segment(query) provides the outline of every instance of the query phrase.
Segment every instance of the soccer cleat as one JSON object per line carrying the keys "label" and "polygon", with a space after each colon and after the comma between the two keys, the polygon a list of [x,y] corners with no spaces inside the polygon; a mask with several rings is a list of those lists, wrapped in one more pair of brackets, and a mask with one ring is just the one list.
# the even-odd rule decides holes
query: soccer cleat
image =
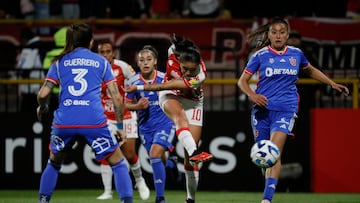
{"label": "soccer cleat", "polygon": [[271,203],[269,200],[265,199],[260,202],[262,203]]}
{"label": "soccer cleat", "polygon": [[99,200],[108,200],[113,199],[113,197],[112,192],[104,192],[104,193],[96,198]]}
{"label": "soccer cleat", "polygon": [[135,185],[135,189],[136,187],[138,191],[141,199],[144,200],[145,200],[149,199],[150,195],[150,191],[146,184],[144,179],[143,178],[139,180],[138,180]]}
{"label": "soccer cleat", "polygon": [[155,203],[165,203],[165,201],[164,197],[156,197]]}
{"label": "soccer cleat", "polygon": [[191,165],[195,165],[201,162],[203,162],[210,161],[213,157],[213,155],[209,153],[205,152],[202,152],[197,149],[198,150],[195,150],[191,156],[190,155],[189,161]]}
{"label": "soccer cleat", "polygon": [[51,199],[51,195],[41,194],[40,193],[39,200],[38,202],[41,203],[49,203],[50,199]]}
{"label": "soccer cleat", "polygon": [[190,199],[186,199],[185,202],[186,203],[195,203],[195,200]]}

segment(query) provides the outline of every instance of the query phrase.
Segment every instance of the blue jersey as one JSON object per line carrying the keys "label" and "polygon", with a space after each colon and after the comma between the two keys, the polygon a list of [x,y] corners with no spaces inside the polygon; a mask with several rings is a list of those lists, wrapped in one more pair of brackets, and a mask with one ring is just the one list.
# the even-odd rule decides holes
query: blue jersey
{"label": "blue jersey", "polygon": [[73,51],[63,56],[61,60],[51,66],[47,75],[46,79],[56,84],[60,85],[59,103],[59,107],[54,113],[54,125],[61,128],[63,127],[72,128],[86,127],[90,128],[98,126],[98,127],[106,125],[106,119],[100,98],[102,82],[108,83],[109,82],[115,80],[109,62],[103,57],[84,48],[78,48]]}
{"label": "blue jersey", "polygon": [[259,76],[256,91],[257,94],[261,94],[267,97],[268,101],[268,105],[265,107],[269,110],[297,112],[298,110],[299,99],[296,84],[298,79],[299,71],[308,65],[308,61],[301,50],[292,46],[287,46],[283,54],[279,54],[274,50],[268,46],[261,49],[254,53],[250,58],[246,66],[245,71],[251,75],[257,72]]}
{"label": "blue jersey", "polygon": [[[164,129],[164,126],[172,126],[173,122],[168,118],[159,105],[158,96],[158,92],[154,91],[137,91],[130,93],[126,93],[126,98],[132,100],[137,100],[143,97],[148,98],[149,102],[149,108],[140,110],[138,110],[138,123],[140,131],[155,131],[157,127],[160,131],[160,129]],[[131,85],[141,85],[157,83],[162,83],[164,79],[165,73],[158,71],[156,71],[156,77],[151,81],[145,81],[139,72],[136,75],[129,79],[128,84]]]}

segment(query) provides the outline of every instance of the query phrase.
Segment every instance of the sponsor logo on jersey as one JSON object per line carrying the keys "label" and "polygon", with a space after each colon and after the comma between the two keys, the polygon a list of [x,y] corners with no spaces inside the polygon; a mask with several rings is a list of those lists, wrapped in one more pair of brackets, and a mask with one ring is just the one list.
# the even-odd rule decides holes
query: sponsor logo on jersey
{"label": "sponsor logo on jersey", "polygon": [[268,77],[270,77],[274,75],[297,75],[297,71],[296,69],[282,68],[275,68],[267,67],[265,71],[265,75]]}
{"label": "sponsor logo on jersey", "polygon": [[80,106],[89,106],[90,104],[90,100],[76,100],[66,99],[63,103],[64,106],[73,106],[71,105]]}

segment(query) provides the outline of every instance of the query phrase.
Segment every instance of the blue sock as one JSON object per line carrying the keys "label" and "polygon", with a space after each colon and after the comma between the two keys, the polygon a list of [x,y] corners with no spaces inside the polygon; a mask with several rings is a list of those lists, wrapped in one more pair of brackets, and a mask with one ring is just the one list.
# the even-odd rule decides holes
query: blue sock
{"label": "blue sock", "polygon": [[165,167],[164,165],[161,158],[150,157],[150,161],[153,171],[153,175],[154,185],[156,193],[156,197],[162,197],[164,196],[166,177]]}
{"label": "blue sock", "polygon": [[39,194],[39,202],[49,202],[51,198],[52,194],[55,189],[58,177],[58,174],[61,167],[61,165],[55,165],[53,162],[49,160],[41,176]]}
{"label": "blue sock", "polygon": [[263,195],[263,199],[266,199],[270,201],[271,202],[276,189],[276,188],[278,181],[277,179],[273,178],[267,178],[265,182],[265,186]]}
{"label": "blue sock", "polygon": [[177,167],[175,161],[168,159],[167,158],[166,164],[166,168],[174,169],[172,168]]}
{"label": "blue sock", "polygon": [[114,175],[114,181],[117,193],[118,193],[123,203],[132,203],[133,201],[133,192],[132,183],[128,169],[128,168],[125,162],[124,157],[123,159],[111,167]]}

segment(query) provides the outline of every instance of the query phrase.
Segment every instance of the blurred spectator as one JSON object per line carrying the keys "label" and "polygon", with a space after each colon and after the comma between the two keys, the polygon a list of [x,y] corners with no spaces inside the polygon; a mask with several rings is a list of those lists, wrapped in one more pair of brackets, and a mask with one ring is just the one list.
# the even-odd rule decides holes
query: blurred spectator
{"label": "blurred spectator", "polygon": [[62,0],[62,17],[65,19],[76,19],[80,18],[80,0]]}
{"label": "blurred spectator", "polygon": [[[48,19],[50,18],[49,7],[49,0],[35,0],[35,18],[41,20]],[[43,27],[39,27],[38,32],[39,34],[43,34],[45,35],[50,34],[50,30],[49,27],[45,26],[41,26]]]}
{"label": "blurred spectator", "polygon": [[165,18],[170,16],[170,1],[172,0],[152,0],[151,8],[151,12],[152,18]]}
{"label": "blurred spectator", "polygon": [[[301,85],[301,84],[297,86],[300,97],[300,104],[301,108],[299,109],[309,109],[318,106],[317,101],[320,101],[320,89],[324,87],[323,85],[320,86],[316,84],[310,85],[311,84]],[[312,65],[320,68],[318,65],[318,60],[314,53],[308,48],[304,47],[302,41],[302,36],[298,31],[294,30],[292,30],[289,34],[288,41],[287,39],[287,44],[291,46],[294,46],[301,49],[308,60]],[[309,78],[309,76],[302,71],[300,71],[299,76],[299,78]]]}
{"label": "blurred spectator", "polygon": [[[137,0],[138,2],[137,6],[139,11],[138,18],[142,19],[140,20],[145,20],[150,17],[150,9],[152,5],[152,0]],[[168,0],[164,0],[166,1]]]}
{"label": "blurred spectator", "polygon": [[360,0],[347,0],[347,6],[346,17],[359,17],[360,15]]}
{"label": "blurred spectator", "polygon": [[301,48],[301,39],[302,41],[300,33],[298,31],[292,30],[291,32],[290,30],[289,36],[287,41],[288,45],[291,45],[296,47]]}
{"label": "blurred spectator", "polygon": [[318,60],[318,58],[314,52],[311,47],[305,47],[303,43],[302,36],[298,31],[294,30],[293,30],[291,31],[290,31],[288,40],[287,41],[288,45],[291,45],[299,48],[303,51],[309,62],[313,65],[317,67],[319,67]]}
{"label": "blurred spectator", "polygon": [[340,0],[332,1],[318,0],[312,1],[310,7],[307,1],[300,1],[294,6],[294,1],[284,0],[276,0],[278,6],[277,9],[271,9],[274,3],[273,1],[248,1],[228,0],[224,0],[224,7],[230,10],[233,18],[246,18],[250,19],[256,16],[261,17],[267,17],[269,18],[277,16],[309,17],[345,17],[346,2],[350,0]]}
{"label": "blurred spectator", "polygon": [[[66,42],[66,35],[67,27],[63,27],[56,31],[53,37],[54,39],[55,44],[55,48],[47,52],[46,51],[45,57],[43,61],[43,68],[45,71],[45,75],[53,62],[53,59],[60,54],[65,46]],[[58,106],[58,95],[60,90],[59,87],[54,87],[56,88],[53,88],[52,92],[49,98],[50,99],[49,104],[49,109],[52,113]]]}
{"label": "blurred spectator", "polygon": [[149,11],[151,18],[156,18],[154,19],[161,18],[179,18],[183,17],[181,15],[182,9],[183,11],[184,4],[183,0],[150,0],[150,7]]}
{"label": "blurred spectator", "polygon": [[169,2],[169,13],[170,11],[169,17],[176,18],[181,18],[182,16],[182,12],[184,8],[184,1],[182,0],[168,0]]}
{"label": "blurred spectator", "polygon": [[182,13],[185,16],[187,16],[191,18],[218,18],[216,19],[230,18],[231,16],[230,12],[224,8],[224,0],[184,0],[184,7]]}
{"label": "blurred spectator", "polygon": [[151,0],[80,0],[80,4],[81,10],[80,12],[81,18],[104,18],[123,19],[129,21],[132,19],[147,19],[150,15]]}
{"label": "blurred spectator", "polygon": [[35,17],[35,1],[33,0],[20,0],[20,10],[23,17],[23,18],[28,19],[34,19]]}
{"label": "blurred spectator", "polygon": [[[44,79],[44,74],[42,68],[42,62],[44,58],[44,50],[43,43],[38,36],[36,36],[30,28],[24,28],[20,34],[22,48],[17,58],[17,64],[16,68],[20,70],[20,75],[16,78],[29,79]],[[40,84],[19,84],[20,102],[20,110],[23,112],[27,112],[36,111],[37,105],[37,93],[40,88]]]}

